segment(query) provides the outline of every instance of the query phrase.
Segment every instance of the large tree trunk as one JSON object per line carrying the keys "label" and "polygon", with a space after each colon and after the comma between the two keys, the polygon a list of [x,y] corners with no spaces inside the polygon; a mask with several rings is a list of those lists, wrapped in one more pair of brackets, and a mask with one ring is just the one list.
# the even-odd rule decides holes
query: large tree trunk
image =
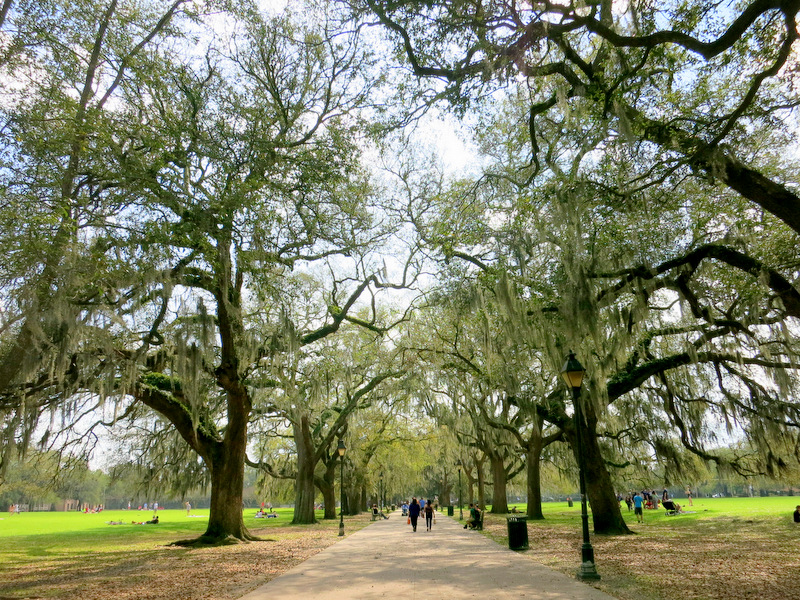
{"label": "large tree trunk", "polygon": [[361,505],[366,503],[366,493],[364,489],[359,487],[358,489],[345,489],[345,501],[344,514],[349,515],[356,515],[362,512],[360,508]]}
{"label": "large tree trunk", "polygon": [[323,519],[337,519],[336,508],[336,501],[335,486],[326,486],[321,489],[323,495],[324,511]]}
{"label": "large tree trunk", "polygon": [[316,483],[323,496],[324,510],[324,519],[337,519],[336,508],[335,484],[338,460],[332,459],[326,465],[324,476],[317,479]]}
{"label": "large tree trunk", "polygon": [[462,504],[467,506],[471,503],[475,503],[475,486],[477,482],[477,479],[472,478],[468,472],[465,472],[465,479],[464,486],[462,490],[464,497],[459,499]]}
{"label": "large tree trunk", "polygon": [[211,505],[207,530],[199,539],[179,541],[175,545],[189,545],[215,543],[232,538],[243,540],[257,539],[248,532],[242,517],[242,505],[245,459],[247,439],[247,425],[250,412],[250,404],[247,390],[242,386],[231,385],[228,394],[228,426],[222,439],[208,434],[208,428],[195,426],[191,418],[191,414],[182,398],[151,384],[139,383],[134,393],[137,399],[160,413],[172,422],[180,434],[203,459],[211,475]]}
{"label": "large tree trunk", "polygon": [[244,459],[246,443],[246,435],[242,435],[240,439],[231,439],[238,436],[229,436],[214,452],[209,466],[211,473],[211,501],[208,525],[206,530],[200,541],[220,541],[229,537],[245,540],[255,539],[248,531],[244,524],[242,512],[243,505]]}
{"label": "large tree trunk", "polygon": [[211,501],[208,526],[206,532],[201,538],[210,538],[214,540],[221,540],[232,537],[242,540],[256,539],[248,531],[244,524],[242,515],[243,501],[244,469],[246,454],[248,420],[250,411],[250,403],[246,388],[242,386],[230,386],[228,393],[228,412],[229,420],[223,441],[215,445],[209,454],[211,474]]}
{"label": "large tree trunk", "polygon": [[632,533],[624,521],[611,479],[600,451],[596,436],[592,435],[584,444],[586,460],[586,471],[585,475],[588,501],[591,505],[594,530],[595,534],[628,534]]}
{"label": "large tree trunk", "polygon": [[[601,452],[596,433],[596,425],[597,421],[590,406],[586,408],[586,402],[585,409],[588,414],[583,433],[583,443],[585,466],[585,475],[587,499],[591,506],[594,529],[594,533],[616,535],[632,533],[627,526],[623,518],[610,476]],[[569,439],[576,460],[580,466],[580,458],[577,453],[575,439],[575,429],[573,425],[568,433]]]}
{"label": "large tree trunk", "polygon": [[493,482],[493,491],[492,508],[491,512],[494,514],[505,514],[509,512],[507,498],[507,479],[504,461],[502,456],[498,454],[491,454],[490,460]]}
{"label": "large tree trunk", "polygon": [[540,436],[538,439],[532,440],[527,449],[526,455],[527,479],[527,507],[526,511],[529,520],[543,520],[541,489],[541,455],[543,444]]}
{"label": "large tree trunk", "polygon": [[297,453],[297,471],[295,485],[295,503],[292,524],[311,524],[316,522],[314,507],[315,494],[314,475],[316,465],[314,449],[307,415],[303,415],[298,423],[293,424],[294,434]]}
{"label": "large tree trunk", "polygon": [[483,466],[483,460],[479,461],[476,461],[477,495],[475,501],[481,510],[485,510],[486,503],[485,484],[485,478]]}

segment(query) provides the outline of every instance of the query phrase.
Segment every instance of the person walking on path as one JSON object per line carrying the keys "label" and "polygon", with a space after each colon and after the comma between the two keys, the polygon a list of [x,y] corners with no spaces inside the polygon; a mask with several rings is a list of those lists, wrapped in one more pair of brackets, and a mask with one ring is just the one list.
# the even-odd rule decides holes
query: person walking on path
{"label": "person walking on path", "polygon": [[429,499],[425,506],[424,511],[426,523],[426,530],[431,532],[433,523],[434,513],[434,507]]}
{"label": "person walking on path", "polygon": [[417,523],[418,519],[421,509],[420,505],[415,496],[409,506],[409,516],[414,533],[417,529]]}
{"label": "person walking on path", "polygon": [[566,575],[536,564],[530,559],[484,536],[463,530],[456,518],[436,514],[437,535],[409,536],[405,518],[377,522],[339,538],[337,542],[237,600],[443,600],[615,600],[612,596],[580,581],[572,574]]}

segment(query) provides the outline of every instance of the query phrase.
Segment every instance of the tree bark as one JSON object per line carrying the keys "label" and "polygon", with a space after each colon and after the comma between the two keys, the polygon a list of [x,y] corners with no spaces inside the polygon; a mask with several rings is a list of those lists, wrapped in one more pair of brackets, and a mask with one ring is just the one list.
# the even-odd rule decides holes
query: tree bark
{"label": "tree bark", "polygon": [[505,465],[503,458],[500,454],[494,453],[490,455],[490,465],[492,473],[493,485],[492,514],[505,514],[509,512],[507,498],[507,483]]}
{"label": "tree bark", "polygon": [[484,510],[486,505],[485,482],[485,477],[483,469],[483,460],[479,461],[476,461],[477,495],[477,499],[475,500],[481,510]]}
{"label": "tree bark", "polygon": [[[587,499],[590,505],[595,534],[603,534],[616,535],[632,533],[624,521],[611,479],[606,466],[596,434],[597,419],[591,406],[587,401],[584,405],[586,416],[583,440],[585,475]],[[581,464],[575,441],[575,429],[573,425],[566,431],[577,465]]]}
{"label": "tree bark", "polygon": [[241,540],[255,540],[244,525],[242,513],[243,506],[244,456],[246,445],[246,435],[230,437],[217,448],[208,466],[211,472],[211,500],[208,525],[201,539],[216,542],[232,537]]}
{"label": "tree bark", "polygon": [[[244,524],[242,516],[242,505],[245,457],[247,441],[247,423],[250,411],[250,404],[246,388],[231,386],[228,392],[228,425],[222,438],[212,425],[204,422],[194,423],[187,403],[178,390],[165,389],[173,385],[172,380],[145,376],[134,391],[134,397],[168,419],[187,443],[202,457],[211,475],[211,502],[208,525],[205,533],[199,539],[176,542],[177,546],[220,542],[233,537],[243,541],[257,539],[250,534]],[[221,371],[219,375],[227,383],[231,383]]]}
{"label": "tree bark", "polygon": [[356,515],[362,513],[361,504],[366,505],[366,490],[362,487],[355,489],[346,489],[345,494],[345,515]]}
{"label": "tree bark", "polygon": [[541,436],[530,441],[526,453],[527,481],[527,505],[526,512],[529,520],[544,520],[542,509],[541,482],[541,455],[543,446],[543,442]]}
{"label": "tree bark", "polygon": [[314,508],[315,491],[314,480],[314,474],[316,465],[314,448],[307,415],[303,415],[298,423],[293,425],[295,442],[297,453],[297,471],[295,485],[295,504],[292,524],[311,524],[316,523]]}
{"label": "tree bark", "polygon": [[475,487],[477,482],[477,478],[472,478],[469,473],[465,471],[464,476],[464,486],[461,491],[464,493],[465,497],[459,499],[462,501],[462,505],[466,505],[467,506],[471,503],[475,503]]}
{"label": "tree bark", "polygon": [[338,461],[333,456],[326,465],[325,471],[322,477],[316,480],[316,484],[323,496],[324,515],[323,519],[337,519],[336,506],[335,484]]}
{"label": "tree bark", "polygon": [[323,519],[337,519],[336,508],[336,499],[335,488],[332,484],[331,486],[326,486],[321,489],[323,495],[324,511]]}

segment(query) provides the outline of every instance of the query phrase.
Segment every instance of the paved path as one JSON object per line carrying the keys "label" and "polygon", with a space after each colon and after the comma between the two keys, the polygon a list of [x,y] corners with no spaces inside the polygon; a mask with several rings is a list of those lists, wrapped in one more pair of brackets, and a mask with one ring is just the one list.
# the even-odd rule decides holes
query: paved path
{"label": "paved path", "polygon": [[[240,600],[370,600],[374,599],[427,600],[455,600],[470,599],[493,600],[614,600],[611,596],[577,580],[538,565],[476,532],[464,530],[454,519],[439,515],[431,533],[426,531],[423,519],[414,533],[398,511],[388,520],[378,521],[350,535],[265,585],[245,596]],[[580,551],[576,547],[576,571]]]}

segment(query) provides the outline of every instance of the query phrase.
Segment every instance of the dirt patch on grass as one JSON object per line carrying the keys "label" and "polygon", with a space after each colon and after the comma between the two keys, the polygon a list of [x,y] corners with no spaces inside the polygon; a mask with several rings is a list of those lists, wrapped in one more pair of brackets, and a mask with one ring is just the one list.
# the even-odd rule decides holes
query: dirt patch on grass
{"label": "dirt patch on grass", "polygon": [[[787,521],[724,518],[693,522],[687,527],[677,517],[671,522],[647,525],[628,524],[637,534],[624,536],[591,536],[597,569],[602,578],[596,587],[622,600],[739,600],[745,598],[757,598],[761,600],[800,600],[800,555],[797,550],[800,540],[800,528]],[[573,527],[528,521],[530,549],[521,553],[531,560],[574,577],[579,565],[581,533]],[[504,517],[486,515],[485,532],[500,543],[507,544],[507,525]]]}
{"label": "dirt patch on grass", "polygon": [[[277,529],[251,530],[255,535],[263,536],[265,541],[215,547],[193,549],[161,545],[148,548],[137,547],[129,552],[116,552],[85,554],[81,556],[47,556],[27,557],[3,572],[0,582],[0,600],[30,598],[97,600],[197,600],[204,599],[225,600],[238,598],[339,541],[338,522],[307,526],[288,526]],[[367,523],[347,522],[346,533],[352,533]]]}

